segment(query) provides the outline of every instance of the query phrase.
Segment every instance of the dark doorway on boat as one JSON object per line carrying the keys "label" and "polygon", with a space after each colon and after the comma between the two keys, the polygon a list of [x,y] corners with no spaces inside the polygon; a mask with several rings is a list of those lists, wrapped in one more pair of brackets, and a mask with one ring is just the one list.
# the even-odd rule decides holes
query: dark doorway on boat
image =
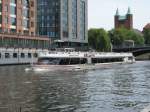
{"label": "dark doorway on boat", "polygon": [[105,63],[118,62],[122,62],[123,60],[123,58],[92,58],[92,63]]}

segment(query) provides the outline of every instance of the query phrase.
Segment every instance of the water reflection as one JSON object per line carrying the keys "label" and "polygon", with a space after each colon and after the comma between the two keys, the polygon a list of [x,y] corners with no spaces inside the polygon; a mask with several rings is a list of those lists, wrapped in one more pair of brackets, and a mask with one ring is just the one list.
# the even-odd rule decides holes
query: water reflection
{"label": "water reflection", "polygon": [[150,103],[150,96],[149,98],[150,92],[150,62],[137,62],[136,64],[126,65],[117,65],[109,67],[109,69],[102,69],[93,71],[81,72],[63,72],[56,71],[58,72],[42,73],[44,74],[29,72],[24,72],[24,68],[27,66],[18,66],[0,67],[0,112],[100,112],[137,112]]}
{"label": "water reflection", "polygon": [[131,111],[133,110],[128,110],[131,106],[132,108],[138,105],[137,104],[134,100],[133,100],[129,98],[134,96],[134,89],[133,85],[134,79],[134,74],[132,72],[132,68],[129,68],[131,67],[125,65],[124,68],[124,69],[119,68],[118,70],[117,68],[113,74],[113,85],[112,94],[114,95],[113,99],[113,103],[114,107],[115,108],[123,111],[124,107],[126,111]]}

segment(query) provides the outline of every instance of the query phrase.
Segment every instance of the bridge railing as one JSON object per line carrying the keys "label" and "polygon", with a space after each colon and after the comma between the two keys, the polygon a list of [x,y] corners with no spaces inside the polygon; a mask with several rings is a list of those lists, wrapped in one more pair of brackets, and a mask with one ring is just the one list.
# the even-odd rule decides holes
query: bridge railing
{"label": "bridge railing", "polygon": [[134,48],[145,48],[150,47],[150,44],[146,44],[144,45],[140,45],[128,46],[113,46],[113,49],[121,49]]}

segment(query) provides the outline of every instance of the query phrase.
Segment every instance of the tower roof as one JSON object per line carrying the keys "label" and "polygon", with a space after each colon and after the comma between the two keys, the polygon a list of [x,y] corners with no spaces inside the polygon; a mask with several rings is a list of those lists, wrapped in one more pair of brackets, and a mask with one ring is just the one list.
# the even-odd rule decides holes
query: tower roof
{"label": "tower roof", "polygon": [[119,16],[119,11],[117,7],[116,14],[114,15]]}
{"label": "tower roof", "polygon": [[129,6],[128,9],[127,14],[131,14],[131,11]]}

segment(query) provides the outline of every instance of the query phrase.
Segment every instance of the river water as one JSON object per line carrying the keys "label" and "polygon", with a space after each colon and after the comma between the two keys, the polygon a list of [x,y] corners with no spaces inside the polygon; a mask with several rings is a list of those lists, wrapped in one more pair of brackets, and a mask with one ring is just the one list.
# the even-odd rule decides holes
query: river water
{"label": "river water", "polygon": [[115,65],[104,68],[97,70],[84,71],[72,72],[58,72],[60,71],[45,73],[41,73],[25,72],[24,69],[28,66],[10,66],[0,67],[0,112],[138,112],[148,105],[150,105],[150,61],[137,62],[133,64],[121,65]]}

